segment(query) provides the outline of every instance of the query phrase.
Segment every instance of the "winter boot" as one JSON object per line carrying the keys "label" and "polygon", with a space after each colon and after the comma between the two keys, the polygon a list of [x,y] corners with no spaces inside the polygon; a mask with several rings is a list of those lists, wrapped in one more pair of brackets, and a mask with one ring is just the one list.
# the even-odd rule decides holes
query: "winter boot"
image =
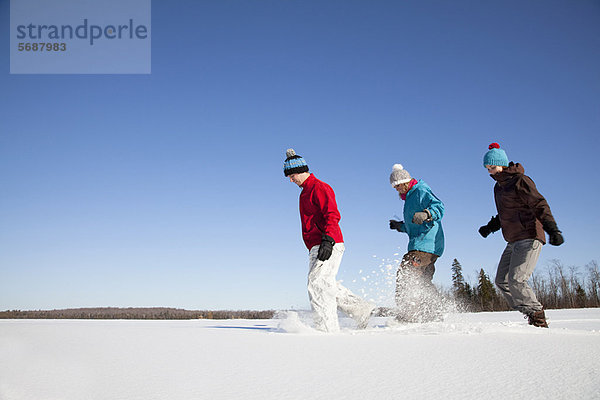
{"label": "winter boot", "polygon": [[529,325],[532,325],[538,327],[548,328],[548,323],[547,323],[545,315],[544,310],[539,310],[541,311],[538,311],[527,314],[528,322]]}

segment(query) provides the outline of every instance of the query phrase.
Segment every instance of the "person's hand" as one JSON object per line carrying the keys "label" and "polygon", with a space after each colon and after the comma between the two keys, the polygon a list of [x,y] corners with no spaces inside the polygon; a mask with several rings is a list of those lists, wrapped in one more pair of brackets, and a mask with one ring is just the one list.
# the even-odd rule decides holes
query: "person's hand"
{"label": "person's hand", "polygon": [[397,232],[401,232],[403,231],[404,223],[403,221],[390,220],[389,223],[390,229],[395,230],[399,231]]}
{"label": "person's hand", "polygon": [[322,241],[318,251],[317,257],[319,261],[324,261],[328,260],[331,256],[334,244],[335,244],[335,240],[331,237],[323,233],[322,237]]}
{"label": "person's hand", "polygon": [[485,226],[481,226],[478,231],[480,235],[484,238],[486,238],[491,232],[491,230],[488,225],[483,225]]}
{"label": "person's hand", "polygon": [[558,228],[556,222],[552,221],[545,221],[542,223],[544,231],[548,232],[549,238],[549,242],[551,245],[558,246],[562,245],[564,243],[564,239],[561,232]]}
{"label": "person's hand", "polygon": [[486,225],[480,227],[478,231],[483,238],[486,238],[490,233],[495,232],[501,229],[500,221],[498,216],[493,216],[490,220]]}
{"label": "person's hand", "polygon": [[429,213],[425,211],[420,211],[422,212],[416,212],[413,216],[412,221],[413,223],[421,225],[424,222],[430,218],[430,217]]}
{"label": "person's hand", "polygon": [[549,242],[551,245],[558,246],[562,245],[564,243],[564,239],[562,235],[562,232],[558,231],[556,231],[554,232],[549,234]]}

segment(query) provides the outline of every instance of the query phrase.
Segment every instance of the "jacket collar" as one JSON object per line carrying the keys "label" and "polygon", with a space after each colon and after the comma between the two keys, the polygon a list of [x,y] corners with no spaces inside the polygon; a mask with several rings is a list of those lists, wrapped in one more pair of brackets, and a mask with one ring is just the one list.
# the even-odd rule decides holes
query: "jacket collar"
{"label": "jacket collar", "polygon": [[301,184],[301,186],[303,189],[313,187],[316,181],[316,180],[315,176],[311,173],[307,179]]}
{"label": "jacket collar", "polygon": [[516,163],[510,162],[508,167],[505,168],[502,172],[492,175],[490,175],[492,179],[496,180],[500,185],[502,185],[520,175],[524,175],[524,167],[520,163]]}
{"label": "jacket collar", "polygon": [[409,188],[406,194],[401,194],[401,196],[402,200],[406,200],[407,195],[409,194],[412,189],[418,182],[417,180],[413,178],[409,183]]}

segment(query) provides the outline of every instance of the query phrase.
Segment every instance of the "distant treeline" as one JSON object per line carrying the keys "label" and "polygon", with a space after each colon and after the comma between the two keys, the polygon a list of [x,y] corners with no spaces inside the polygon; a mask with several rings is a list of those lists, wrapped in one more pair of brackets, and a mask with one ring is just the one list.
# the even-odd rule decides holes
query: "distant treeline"
{"label": "distant treeline", "polygon": [[0,319],[104,319],[147,320],[178,320],[201,319],[271,319],[275,312],[272,310],[263,311],[243,310],[233,311],[229,310],[211,311],[193,311],[181,309],[169,308],[85,308],[54,310],[48,310],[26,311],[16,310],[0,311]]}
{"label": "distant treeline", "polygon": [[[558,260],[554,260],[545,268],[538,265],[530,281],[530,283],[538,299],[546,309],[569,308],[600,307],[600,268],[596,261],[592,261],[583,268],[572,266],[566,267]],[[201,310],[194,311],[172,308],[79,308],[75,309],[28,311],[15,310],[0,311],[0,319],[99,319],[166,320],[215,319],[273,319],[275,310],[258,311],[248,310],[221,310],[217,311]],[[477,283],[472,283],[465,280],[460,262],[455,258],[452,264],[452,289],[442,291],[447,296],[453,298],[459,303],[464,311],[505,311],[510,309],[503,297],[498,291],[488,273],[482,268],[478,271]],[[380,308],[380,315],[386,316],[389,309]]]}
{"label": "distant treeline", "polygon": [[[534,291],[538,299],[546,309],[556,309],[594,307],[600,307],[600,269],[596,261],[592,261],[583,268],[575,266],[566,267],[558,260],[552,260],[546,268],[540,267],[536,268],[529,283]],[[454,297],[463,307],[467,311],[503,311],[510,310],[504,298],[498,291],[489,275],[481,268],[478,274],[477,282],[473,284],[466,281],[462,272],[462,267],[459,260],[455,259],[452,265],[452,276],[453,286],[448,294]]]}

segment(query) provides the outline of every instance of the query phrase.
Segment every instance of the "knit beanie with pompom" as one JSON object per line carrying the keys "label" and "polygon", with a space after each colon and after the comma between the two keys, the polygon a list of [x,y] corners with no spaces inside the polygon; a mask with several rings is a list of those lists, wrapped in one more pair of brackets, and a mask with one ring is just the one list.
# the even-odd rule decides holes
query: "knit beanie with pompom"
{"label": "knit beanie with pompom", "polygon": [[501,166],[508,167],[509,163],[508,157],[503,149],[500,149],[500,145],[497,143],[493,143],[488,146],[489,150],[484,156],[483,161],[483,165]]}
{"label": "knit beanie with pompom", "polygon": [[408,171],[405,170],[401,164],[394,164],[392,168],[392,172],[390,176],[390,184],[394,187],[400,184],[410,182],[412,178],[411,177]]}
{"label": "knit beanie with pompom", "polygon": [[284,163],[284,174],[286,177],[292,174],[307,172],[310,170],[305,160],[300,156],[295,153],[294,149],[289,148],[286,152],[286,159]]}

